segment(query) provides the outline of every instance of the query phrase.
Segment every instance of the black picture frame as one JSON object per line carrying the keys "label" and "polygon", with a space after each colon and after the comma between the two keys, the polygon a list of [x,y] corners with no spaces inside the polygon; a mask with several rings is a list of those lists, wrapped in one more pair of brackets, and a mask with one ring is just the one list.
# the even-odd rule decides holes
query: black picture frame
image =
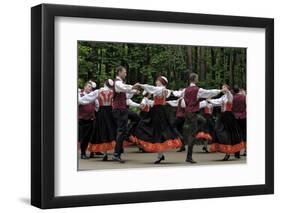
{"label": "black picture frame", "polygon": [[[274,19],[266,18],[231,16],[186,13],[155,11],[105,8],[99,7],[74,6],[46,4],[42,4],[31,8],[31,124],[31,204],[37,207],[45,209],[50,208],[70,207],[115,204],[148,202],[206,198],[211,198],[268,194],[274,193]],[[257,28],[264,28],[266,33],[265,63],[265,96],[265,113],[266,117],[265,132],[265,184],[240,186],[171,190],[105,194],[70,196],[65,196],[55,197],[54,192],[55,187],[54,154],[55,147],[54,144],[55,101],[54,68],[55,51],[54,44],[54,19],[59,16],[69,17],[92,18],[154,22],[208,25],[231,26]]]}

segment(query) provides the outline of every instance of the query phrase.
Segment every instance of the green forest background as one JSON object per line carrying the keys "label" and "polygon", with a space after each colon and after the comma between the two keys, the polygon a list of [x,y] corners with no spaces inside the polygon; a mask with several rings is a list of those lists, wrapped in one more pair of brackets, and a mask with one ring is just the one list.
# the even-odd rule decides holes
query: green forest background
{"label": "green forest background", "polygon": [[169,81],[168,89],[177,89],[185,87],[187,83],[187,77],[190,72],[196,72],[199,76],[199,86],[206,88],[219,88],[222,83],[227,83],[231,86],[237,85],[246,89],[246,48],[232,48],[214,47],[171,45],[147,44],[125,43],[91,42],[93,41],[78,41],[78,83],[79,87],[83,87],[84,83],[89,80],[95,81],[99,88],[107,78],[115,79],[115,70],[117,66],[121,65],[126,67],[128,72],[127,77],[127,83],[132,84],[139,82],[154,85],[154,82],[158,75],[163,75],[167,77]]}

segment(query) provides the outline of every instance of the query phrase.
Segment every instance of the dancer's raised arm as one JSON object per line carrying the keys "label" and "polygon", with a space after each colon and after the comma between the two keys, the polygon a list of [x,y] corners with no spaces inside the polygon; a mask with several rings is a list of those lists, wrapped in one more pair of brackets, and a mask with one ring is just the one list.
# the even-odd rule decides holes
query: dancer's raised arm
{"label": "dancer's raised arm", "polygon": [[[204,98],[209,98],[213,97],[217,95],[222,91],[218,89],[214,89],[206,90],[208,89],[199,88],[197,95],[197,99]],[[181,89],[183,90],[172,91],[172,94],[176,97],[183,97],[185,92],[185,89]],[[194,84],[190,84],[190,86],[197,86]]]}
{"label": "dancer's raised arm", "polygon": [[199,107],[200,109],[205,108],[208,104],[209,103],[205,100],[204,100],[200,102],[199,103]]}
{"label": "dancer's raised arm", "polygon": [[97,100],[99,90],[96,90],[91,92],[87,94],[85,94],[85,95],[81,97],[82,96],[78,95],[78,104],[84,105],[95,102],[96,98]]}
{"label": "dancer's raised arm", "polygon": [[150,100],[146,97],[144,97],[141,102],[140,104],[143,105],[150,105],[148,106],[152,107],[154,102],[152,101],[154,100]]}
{"label": "dancer's raised arm", "polygon": [[233,97],[233,96],[230,91],[225,91],[225,94],[221,97],[217,99],[208,99],[207,101],[213,105],[214,106],[222,106],[223,103],[226,102],[232,103]]}
{"label": "dancer's raised arm", "polygon": [[176,90],[172,91],[173,96],[178,97],[183,97],[185,90],[186,89],[182,89],[180,90]]}
{"label": "dancer's raised arm", "polygon": [[154,95],[161,95],[163,92],[165,88],[164,86],[154,86],[146,84],[139,84],[139,86],[147,92]]}
{"label": "dancer's raised arm", "polygon": [[[122,92],[131,94],[135,94],[137,91],[134,87],[133,85],[126,84],[122,81],[121,77],[119,81],[115,81],[115,91],[118,93]],[[118,80],[118,77],[117,78]]]}
{"label": "dancer's raised arm", "polygon": [[210,98],[216,96],[223,91],[218,89],[214,89],[206,90],[208,89],[199,88],[197,96],[198,100],[200,98]]}
{"label": "dancer's raised arm", "polygon": [[131,99],[127,99],[126,102],[127,106],[131,107],[135,107],[139,108],[140,106],[140,104],[135,102]]}
{"label": "dancer's raised arm", "polygon": [[168,104],[173,107],[178,107],[179,99],[175,100],[171,100],[166,102]]}
{"label": "dancer's raised arm", "polygon": [[215,99],[210,99],[206,100],[209,102],[207,103],[210,103],[214,106],[221,106],[223,102],[223,95],[222,97]]}

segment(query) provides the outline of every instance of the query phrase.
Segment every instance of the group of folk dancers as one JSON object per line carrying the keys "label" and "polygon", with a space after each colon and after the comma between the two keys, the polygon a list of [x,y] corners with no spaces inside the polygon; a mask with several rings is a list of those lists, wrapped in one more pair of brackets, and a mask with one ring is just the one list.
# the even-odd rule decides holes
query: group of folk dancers
{"label": "group of folk dancers", "polygon": [[[244,90],[235,87],[232,92],[228,85],[224,84],[221,89],[214,89],[208,90],[200,88],[196,85],[198,81],[198,75],[194,73],[189,74],[189,80],[190,84],[186,87],[177,91],[167,89],[168,81],[166,77],[160,75],[155,82],[155,86],[137,83],[133,85],[129,85],[125,83],[127,72],[124,67],[120,66],[116,70],[116,77],[114,81],[110,79],[106,80],[102,88],[96,89],[96,84],[91,81],[87,82],[84,88],[78,91],[79,117],[79,139],[82,159],[88,159],[99,153],[103,155],[103,161],[108,161],[108,152],[113,151],[113,155],[112,160],[122,163],[126,162],[121,157],[125,147],[131,143],[135,144],[144,152],[152,152],[157,153],[157,160],[153,163],[158,164],[165,159],[164,152],[171,149],[180,149],[177,151],[185,151],[187,145],[187,155],[185,161],[191,163],[196,163],[192,156],[193,152],[193,147],[197,142],[199,138],[210,143],[210,152],[220,152],[225,153],[224,161],[228,160],[232,154],[237,158],[240,158],[240,151],[246,148],[246,96]],[[166,104],[177,108],[175,121],[172,123],[169,115],[166,109]],[[134,102],[131,98],[135,95],[140,93],[142,91],[143,98],[140,104]],[[184,143],[183,131],[185,122],[189,129],[188,133],[187,144]],[[214,107],[220,107],[221,111],[215,122],[212,115]],[[141,110],[139,114],[129,110],[129,107],[137,107]],[[86,151],[91,152],[90,156],[86,156]],[[175,100],[170,100],[169,96],[177,99]],[[207,146],[204,146],[204,150],[208,152]],[[215,98],[222,94],[219,98]],[[203,113],[200,113],[200,108]]]}

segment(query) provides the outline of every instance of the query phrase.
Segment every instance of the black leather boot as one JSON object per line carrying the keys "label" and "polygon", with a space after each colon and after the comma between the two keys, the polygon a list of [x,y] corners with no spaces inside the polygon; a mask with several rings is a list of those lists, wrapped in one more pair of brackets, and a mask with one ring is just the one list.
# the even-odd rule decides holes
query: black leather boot
{"label": "black leather boot", "polygon": [[236,157],[234,158],[240,159],[240,152],[236,152],[234,156]]}
{"label": "black leather boot", "polygon": [[193,143],[192,145],[188,145],[187,157],[186,158],[185,162],[192,163],[192,164],[197,163],[197,162],[193,160],[192,156],[193,152]]}
{"label": "black leather boot", "polygon": [[85,154],[81,154],[81,159],[89,159],[89,157]]}
{"label": "black leather boot", "polygon": [[112,158],[112,160],[120,163],[125,163],[125,161],[121,159],[121,156],[119,155],[114,155]]}
{"label": "black leather boot", "polygon": [[102,160],[103,161],[108,161],[108,156],[109,155],[105,154]]}
{"label": "black leather boot", "polygon": [[89,158],[94,158],[94,152],[91,152]]}
{"label": "black leather boot", "polygon": [[185,162],[186,162],[193,164],[198,162],[195,161],[191,158],[186,158]]}
{"label": "black leather boot", "polygon": [[158,164],[163,160],[165,160],[165,158],[163,154],[162,157],[158,159],[158,160],[154,162],[154,164]]}
{"label": "black leather boot", "polygon": [[209,153],[208,149],[204,146],[204,147],[201,149],[207,153]]}
{"label": "black leather boot", "polygon": [[229,153],[228,155],[227,153],[223,159],[223,161],[228,161],[230,157]]}

